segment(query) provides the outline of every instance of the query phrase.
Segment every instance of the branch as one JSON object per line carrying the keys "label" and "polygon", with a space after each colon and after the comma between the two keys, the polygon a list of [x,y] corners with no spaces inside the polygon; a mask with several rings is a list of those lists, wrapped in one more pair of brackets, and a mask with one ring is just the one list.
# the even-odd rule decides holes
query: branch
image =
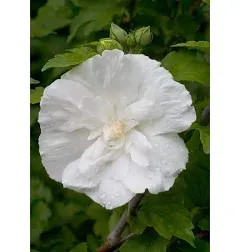
{"label": "branch", "polygon": [[107,238],[107,239],[103,245],[96,250],[99,252],[111,252],[122,245],[125,241],[134,235],[135,234],[130,234],[125,237],[121,238],[121,236],[127,225],[127,220],[128,216],[135,214],[139,204],[146,193],[146,192],[142,194],[138,194],[130,201],[129,205],[129,208],[124,211],[120,219],[116,225]]}

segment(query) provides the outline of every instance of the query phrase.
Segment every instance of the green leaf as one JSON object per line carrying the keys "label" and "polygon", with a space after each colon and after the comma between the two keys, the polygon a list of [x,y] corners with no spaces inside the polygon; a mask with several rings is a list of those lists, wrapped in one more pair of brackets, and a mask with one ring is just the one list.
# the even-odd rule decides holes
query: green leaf
{"label": "green leaf", "polygon": [[202,230],[206,230],[209,231],[210,229],[210,220],[209,216],[205,217],[204,217],[199,221],[198,225]]}
{"label": "green leaf", "polygon": [[145,222],[137,216],[133,216],[129,219],[128,223],[129,221],[130,228],[132,233],[138,234],[142,234],[144,230],[145,230],[147,226]]}
{"label": "green leaf", "polygon": [[30,220],[31,226],[31,243],[35,243],[39,241],[40,236],[48,226],[48,221],[52,214],[47,204],[41,201],[40,201],[35,204],[36,205],[31,206],[31,222]]}
{"label": "green leaf", "polygon": [[88,235],[87,238],[88,249],[92,252],[96,252],[98,247],[100,246],[99,240],[96,236],[92,235]]}
{"label": "green leaf", "polygon": [[102,207],[99,204],[93,203],[88,207],[86,213],[89,218],[94,220],[94,227],[93,227],[95,235],[99,235],[103,238],[106,238],[109,232],[109,227],[108,223],[110,215],[111,212]]}
{"label": "green leaf", "polygon": [[30,102],[31,104],[35,104],[39,103],[43,94],[44,88],[42,87],[36,87],[35,89],[31,89],[30,94]]}
{"label": "green leaf", "polygon": [[210,0],[202,0],[209,5],[210,5]]}
{"label": "green leaf", "polygon": [[50,68],[57,67],[66,67],[76,65],[81,63],[85,61],[85,60],[94,56],[98,53],[97,52],[90,48],[86,47],[79,47],[81,48],[76,48],[68,50],[69,52],[63,54],[59,54],[57,55],[52,59],[51,59],[43,66],[42,71],[44,71]]}
{"label": "green leaf", "polygon": [[210,127],[208,126],[202,126],[196,123],[193,126],[192,124],[192,128],[194,128],[198,130],[200,134],[200,139],[202,143],[204,152],[207,154],[210,154]]}
{"label": "green leaf", "polygon": [[204,152],[207,154],[210,154],[210,128],[208,127],[202,127],[200,128],[199,129],[201,142],[202,142]]}
{"label": "green leaf", "polygon": [[[185,201],[185,202],[190,208],[197,207],[204,208],[209,207],[210,180],[209,171],[208,169],[202,168],[198,165],[198,163],[193,162],[192,164],[191,159],[187,166],[187,170],[183,171],[182,175],[186,184]],[[193,153],[193,155],[198,155],[197,153]]]}
{"label": "green leaf", "polygon": [[122,15],[123,11],[122,4],[117,1],[105,0],[89,2],[85,2],[77,0],[73,0],[74,4],[82,8],[79,13],[74,19],[70,27],[70,34],[68,38],[67,42],[69,42],[76,36],[80,33],[82,37],[82,35],[87,36],[94,32],[102,30],[110,27],[110,25],[113,20],[114,16],[118,15]]}
{"label": "green leaf", "polygon": [[160,236],[155,232],[151,230],[150,232],[148,229],[148,232],[144,232],[142,235],[131,238],[124,243],[120,248],[120,251],[123,252],[131,252],[135,251],[142,252],[166,252],[168,242],[169,241]]}
{"label": "green leaf", "polygon": [[178,237],[188,242],[194,246],[194,236],[192,230],[194,226],[191,221],[189,212],[185,208],[183,204],[176,202],[174,198],[166,197],[169,194],[165,194],[165,196],[161,196],[161,194],[157,195],[152,195],[146,198],[146,201],[142,204],[140,209],[138,213],[139,218],[145,222],[148,226],[153,227],[157,231],[159,235],[163,236],[165,239],[169,240],[173,236]]}
{"label": "green leaf", "polygon": [[170,72],[173,76],[176,81],[188,81],[201,83],[201,84],[209,86],[210,82],[210,73],[209,64],[205,63],[206,62],[201,62],[196,59],[196,55],[190,52],[184,52],[178,51],[180,52],[170,52],[162,61],[162,66],[169,70]]}
{"label": "green leaf", "polygon": [[39,81],[32,78],[30,78],[30,84],[39,84]]}
{"label": "green leaf", "polygon": [[190,152],[194,152],[197,151],[201,142],[200,141],[199,132],[196,130],[194,130],[192,135],[190,139],[186,144],[188,149]]}
{"label": "green leaf", "polygon": [[87,243],[85,242],[79,244],[75,247],[73,248],[68,252],[87,252]]}
{"label": "green leaf", "polygon": [[181,242],[175,246],[169,249],[169,252],[210,252],[210,246],[208,242],[202,240],[196,239],[195,242],[196,248],[194,248],[190,246],[186,243],[183,243]]}
{"label": "green leaf", "polygon": [[31,188],[30,192],[31,196],[31,202],[35,201],[36,200],[42,200],[48,203],[51,202],[52,198],[52,193],[50,189],[45,185],[43,181],[38,178],[35,177],[31,177]]}
{"label": "green leaf", "polygon": [[61,226],[67,223],[72,223],[72,225],[76,224],[77,223],[79,225],[84,222],[87,218],[87,216],[83,212],[80,205],[77,204],[73,202],[66,202],[58,201],[53,203],[53,212],[54,214],[52,219],[51,220],[51,225],[54,226]]}
{"label": "green leaf", "polygon": [[[42,37],[52,33],[56,30],[64,27],[70,24],[71,23],[72,11],[64,2],[60,3],[60,1],[55,1],[49,0],[44,6],[39,9],[37,17],[35,19],[31,20],[30,28],[31,32],[31,37]],[[59,4],[56,3],[58,2]]]}
{"label": "green leaf", "polygon": [[39,106],[33,105],[31,105],[30,108],[30,126],[34,125],[37,121],[38,117],[39,110]]}
{"label": "green leaf", "polygon": [[209,53],[210,51],[210,42],[206,41],[188,41],[185,43],[181,43],[174,45],[170,46],[173,47],[185,47],[189,49],[195,49],[199,51],[201,51],[205,53]]}

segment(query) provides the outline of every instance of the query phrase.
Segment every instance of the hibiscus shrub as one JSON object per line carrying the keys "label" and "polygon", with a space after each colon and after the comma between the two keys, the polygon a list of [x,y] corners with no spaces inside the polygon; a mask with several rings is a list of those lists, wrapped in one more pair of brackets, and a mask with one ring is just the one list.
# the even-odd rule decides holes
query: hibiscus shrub
{"label": "hibiscus shrub", "polygon": [[[125,252],[144,251],[175,252],[185,251],[208,252],[210,230],[209,223],[209,164],[210,103],[209,94],[210,76],[209,69],[210,60],[209,25],[209,0],[94,0],[49,0],[45,1],[31,0],[31,102],[31,199],[31,252],[91,252],[118,251]],[[77,101],[82,102],[82,95],[89,92],[82,88],[78,97],[79,89],[71,89],[72,81],[75,77],[73,67],[89,80],[101,67],[112,77],[114,68],[122,54],[132,63],[125,64],[125,75],[121,72],[121,89],[101,92],[102,85],[89,90],[97,96],[86,101],[85,111],[92,109],[94,100],[96,116],[101,116],[109,109],[104,97],[106,92],[111,95],[110,103],[125,90],[125,97],[137,100],[127,109],[135,123],[116,121],[104,127],[102,131],[91,128],[91,138],[104,134],[102,139],[114,141],[125,133],[127,126],[131,130],[136,126],[138,131],[130,131],[130,138],[138,141],[135,147],[146,147],[149,142],[161,146],[164,159],[157,153],[154,157],[161,165],[164,175],[159,187],[155,189],[154,184],[157,180],[157,173],[149,179],[150,173],[146,187],[137,173],[126,182],[128,189],[124,188],[123,195],[115,193],[120,182],[107,184],[107,194],[112,192],[120,199],[114,203],[103,200],[103,193],[99,199],[86,185],[94,183],[98,173],[80,177],[85,189],[77,187],[73,183],[76,176],[68,169],[64,176],[58,169],[69,167],[65,157],[80,158],[75,154],[79,150],[68,148],[66,141],[66,136],[75,130],[77,121],[71,117],[75,107],[70,109],[66,97],[70,96]],[[149,137],[147,142],[143,136],[137,138],[133,135],[153,130],[159,133],[177,132],[179,136],[172,134],[169,139],[176,141],[181,148],[182,152],[172,146],[165,136],[153,141],[154,137]],[[114,229],[126,209],[126,225],[114,248],[110,246],[107,239]],[[150,157],[124,143],[135,163],[148,167]],[[107,153],[99,141],[92,148],[105,152],[104,161],[100,160],[103,170],[114,158],[117,153]],[[127,84],[124,80],[141,81],[148,77],[142,101],[139,89]],[[156,115],[169,116],[175,120],[166,121],[166,127],[172,131],[162,132],[162,123],[154,124]],[[127,202],[138,192],[143,193],[142,189],[149,188],[133,210]],[[161,91],[154,90],[155,81],[148,76],[152,75],[159,79],[158,70],[166,80]],[[84,145],[80,135],[71,135],[71,139],[83,152],[88,146]],[[124,173],[127,163],[122,157],[117,173]],[[175,170],[166,180],[169,159]],[[108,56],[108,61],[101,60],[96,69],[96,59],[103,59]],[[93,126],[84,117],[84,127]],[[86,163],[81,160],[80,166],[89,162],[89,157],[85,155]],[[159,69],[150,74],[151,67]],[[151,128],[145,125],[151,119]],[[99,74],[98,79],[107,78]],[[66,71],[63,79],[59,80]],[[64,151],[59,154],[61,147]],[[142,119],[145,124],[140,125]]]}

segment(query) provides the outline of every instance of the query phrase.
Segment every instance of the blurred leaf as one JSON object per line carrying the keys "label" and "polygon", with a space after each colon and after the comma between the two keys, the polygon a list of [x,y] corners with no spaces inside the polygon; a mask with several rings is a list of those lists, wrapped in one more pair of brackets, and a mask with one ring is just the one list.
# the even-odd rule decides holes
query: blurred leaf
{"label": "blurred leaf", "polygon": [[205,217],[204,217],[199,221],[198,226],[203,230],[211,231],[210,230],[210,220],[209,216]]}
{"label": "blurred leaf", "polygon": [[87,252],[87,244],[88,243],[85,242],[81,243],[75,247],[70,250],[69,252]]}
{"label": "blurred leaf", "polygon": [[93,49],[85,47],[82,47],[78,48],[70,49],[68,53],[60,54],[56,55],[53,59],[51,59],[43,66],[42,71],[44,71],[50,68],[55,67],[66,67],[76,65],[81,63],[87,59],[92,57],[96,55],[97,54]]}
{"label": "blurred leaf", "polygon": [[39,106],[37,106],[31,105],[30,108],[30,126],[31,126],[35,123],[37,122],[39,110]]}
{"label": "blurred leaf", "polygon": [[139,218],[143,221],[149,226],[154,228],[158,233],[158,234],[162,236],[168,240],[173,236],[178,237],[188,242],[194,246],[194,236],[192,230],[194,226],[191,221],[189,212],[185,209],[184,205],[179,203],[175,202],[174,198],[168,197],[161,197],[161,194],[157,195],[157,196],[153,195],[149,196],[146,200],[142,205],[138,213]]}
{"label": "blurred leaf", "polygon": [[36,200],[42,200],[48,203],[52,200],[52,193],[50,189],[46,186],[45,186],[44,182],[39,179],[40,178],[32,177],[31,180],[31,192],[30,190],[31,196],[31,202],[35,201]]}
{"label": "blurred leaf", "polygon": [[100,246],[99,239],[96,237],[92,235],[88,235],[87,238],[88,249],[92,252],[96,252],[97,248]]}
{"label": "blurred leaf", "polygon": [[210,5],[210,0],[202,0],[209,5]]}
{"label": "blurred leaf", "polygon": [[87,217],[86,216],[81,209],[81,206],[73,202],[64,202],[58,201],[60,202],[54,202],[53,208],[53,212],[54,214],[52,219],[51,220],[51,224],[53,227],[56,226],[60,226],[64,224],[73,222],[74,225],[77,220],[78,225],[79,225],[85,221]]}
{"label": "blurred leaf", "polygon": [[60,28],[62,28],[70,24],[71,22],[72,11],[71,10],[66,4],[65,6],[65,1],[55,1],[49,0],[44,6],[39,9],[37,17],[33,20],[31,20],[31,37],[42,37],[52,33],[56,30]]}
{"label": "blurred leaf", "polygon": [[39,81],[32,78],[30,78],[30,84],[39,84]]}
{"label": "blurred leaf", "polygon": [[104,0],[99,0],[92,2],[86,2],[78,0],[73,0],[74,4],[82,8],[79,13],[74,19],[71,25],[70,30],[70,34],[68,38],[67,42],[70,42],[77,34],[81,29],[81,35],[87,36],[91,34],[92,32],[101,30],[106,27],[110,28],[110,25],[115,15],[121,15],[122,9],[121,5],[118,1]]}
{"label": "blurred leaf", "polygon": [[46,203],[40,201],[31,207],[31,243],[35,243],[39,241],[40,236],[44,230],[48,227],[48,221],[51,216],[51,211]]}
{"label": "blurred leaf", "polygon": [[198,150],[200,144],[200,140],[199,133],[197,130],[194,130],[192,135],[190,139],[186,144],[187,147],[190,152],[194,152]]}
{"label": "blurred leaf", "polygon": [[174,45],[170,46],[173,47],[185,47],[189,49],[194,49],[207,53],[211,52],[210,51],[210,42],[206,41],[197,41],[199,42],[193,41],[188,41],[185,43],[181,43]]}
{"label": "blurred leaf", "polygon": [[168,242],[169,241],[165,239],[157,234],[157,233],[153,231],[151,232],[144,232],[142,235],[131,238],[124,243],[120,248],[120,251],[123,252],[131,252],[135,251],[142,252],[166,252]]}
{"label": "blurred leaf", "polygon": [[42,87],[36,87],[35,89],[31,89],[30,94],[30,102],[31,104],[35,104],[39,103],[43,94],[44,88]]}
{"label": "blurred leaf", "polygon": [[210,72],[209,65],[206,63],[200,62],[196,60],[196,55],[189,52],[184,52],[178,51],[180,52],[171,52],[162,60],[162,64],[166,69],[170,71],[176,81],[189,81],[196,82],[200,83],[204,85],[209,85],[210,81]]}
{"label": "blurred leaf", "polygon": [[88,208],[86,212],[87,216],[88,216],[95,221],[94,226],[94,231],[96,235],[99,235],[103,237],[104,238],[108,235],[109,231],[109,227],[108,223],[110,215],[110,211],[109,211],[105,209],[99,205],[95,203],[92,203]]}
{"label": "blurred leaf", "polygon": [[205,208],[209,206],[209,198],[210,186],[209,170],[200,167],[195,165],[195,163],[193,163],[193,165],[190,161],[188,164],[187,170],[183,171],[182,175],[186,184],[186,190],[185,203],[189,205],[189,206],[193,206],[203,208]]}
{"label": "blurred leaf", "polygon": [[63,245],[62,245],[65,251],[68,250],[74,246],[77,242],[77,238],[75,234],[73,232],[69,227],[69,226],[66,225],[62,227],[61,237],[64,242]]}

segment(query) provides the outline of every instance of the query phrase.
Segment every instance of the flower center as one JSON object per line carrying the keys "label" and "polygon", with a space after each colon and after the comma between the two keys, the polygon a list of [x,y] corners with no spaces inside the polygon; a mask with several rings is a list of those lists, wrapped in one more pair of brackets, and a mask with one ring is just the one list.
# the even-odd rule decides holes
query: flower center
{"label": "flower center", "polygon": [[116,140],[123,136],[125,132],[125,124],[123,122],[119,121],[113,121],[108,124],[104,126],[103,130],[104,136],[105,139],[109,141],[114,140]]}

